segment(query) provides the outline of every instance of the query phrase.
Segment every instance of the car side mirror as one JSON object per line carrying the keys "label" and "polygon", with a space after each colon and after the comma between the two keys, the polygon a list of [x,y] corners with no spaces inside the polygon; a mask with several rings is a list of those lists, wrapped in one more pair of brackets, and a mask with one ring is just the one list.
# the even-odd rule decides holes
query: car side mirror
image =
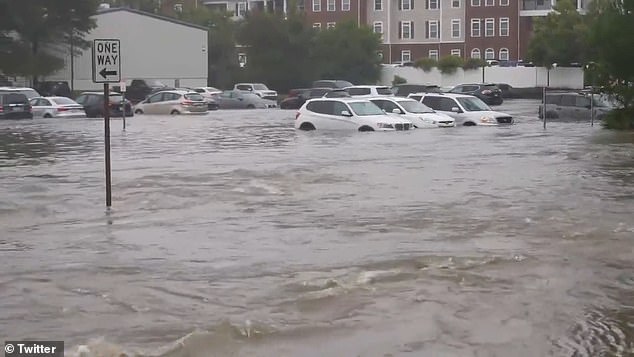
{"label": "car side mirror", "polygon": [[351,117],[352,115],[349,111],[345,110],[344,109],[341,113],[342,116]]}
{"label": "car side mirror", "polygon": [[394,108],[392,111],[392,113],[397,114],[403,114],[401,110],[397,108]]}
{"label": "car side mirror", "polygon": [[453,107],[452,106],[451,111],[455,113],[459,113],[462,111],[457,107]]}
{"label": "car side mirror", "polygon": [[238,97],[236,98],[240,101],[243,101],[244,98],[242,97]]}

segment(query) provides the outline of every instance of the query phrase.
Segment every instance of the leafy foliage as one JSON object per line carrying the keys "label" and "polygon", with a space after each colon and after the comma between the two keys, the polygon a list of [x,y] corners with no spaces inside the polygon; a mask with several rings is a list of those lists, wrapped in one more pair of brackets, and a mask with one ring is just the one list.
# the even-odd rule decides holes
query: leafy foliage
{"label": "leafy foliage", "polygon": [[458,56],[453,56],[449,55],[441,58],[438,62],[437,67],[441,73],[446,74],[451,74],[455,73],[457,69],[462,67],[464,63],[463,59]]}
{"label": "leafy foliage", "polygon": [[431,58],[426,57],[424,58],[419,59],[414,63],[414,67],[422,69],[424,72],[428,72],[432,70],[432,68],[436,67],[437,65],[437,61]]}
{"label": "leafy foliage", "polygon": [[480,58],[466,58],[468,59],[464,60],[463,66],[462,66],[464,70],[472,70],[487,66],[487,62],[484,60]]}
{"label": "leafy foliage", "polygon": [[576,10],[576,0],[559,0],[551,13],[544,17],[535,19],[534,36],[529,45],[528,56],[536,65],[550,67],[555,63],[562,65],[568,65],[574,63],[583,63],[586,56],[587,48],[587,40],[586,35],[588,31],[587,20]]}
{"label": "leafy foliage", "polygon": [[407,83],[407,80],[401,76],[395,75],[392,81],[392,85],[394,86]]}

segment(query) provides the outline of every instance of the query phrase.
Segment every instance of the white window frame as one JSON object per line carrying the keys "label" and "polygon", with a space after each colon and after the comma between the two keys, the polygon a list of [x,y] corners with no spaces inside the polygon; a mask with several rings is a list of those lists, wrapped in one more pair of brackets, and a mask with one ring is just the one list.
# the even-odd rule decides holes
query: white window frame
{"label": "white window frame", "polygon": [[336,22],[327,22],[326,27],[328,29],[334,29],[336,26]]}
{"label": "white window frame", "polygon": [[[428,9],[431,10],[438,10],[440,7],[440,0],[426,0],[427,1]],[[435,5],[435,7],[432,7],[432,1]]]}
{"label": "white window frame", "polygon": [[[401,2],[401,10],[404,11],[408,11],[412,10],[412,1],[415,1],[413,0],[397,0]],[[407,3],[407,9],[405,6]]]}
{"label": "white window frame", "polygon": [[459,49],[452,49],[450,53],[452,57],[453,56],[461,57],[461,50]]}
{"label": "white window frame", "polygon": [[[485,21],[485,32],[484,37],[494,37],[495,35],[495,19],[493,18],[486,18]],[[489,33],[489,29],[491,30]],[[491,26],[490,28],[488,27]]]}
{"label": "white window frame", "polygon": [[341,5],[341,10],[344,11],[350,11],[350,0],[342,0]]}
{"label": "white window frame", "polygon": [[312,8],[313,12],[321,12],[321,0],[312,0]]}
{"label": "white window frame", "polygon": [[499,6],[509,6],[509,0],[500,0],[499,4],[501,5]]}
{"label": "white window frame", "polygon": [[245,16],[248,9],[247,4],[246,2],[239,2],[238,5],[238,12],[237,16],[241,17]]}
{"label": "white window frame", "polygon": [[471,6],[473,7],[477,7],[481,6],[481,0],[471,0]]}
{"label": "white window frame", "polygon": [[[452,19],[451,22],[451,37],[454,38],[460,38],[462,34],[461,33],[461,20],[459,19]],[[456,27],[454,26],[457,26],[458,33],[456,37],[455,33]]]}
{"label": "white window frame", "polygon": [[[430,39],[439,39],[440,37],[440,30],[439,21],[437,20],[432,20],[427,22],[428,26],[427,32],[429,40]],[[432,32],[432,28],[435,28],[435,36]]]}
{"label": "white window frame", "polygon": [[383,0],[378,0],[378,4],[381,6],[378,8],[377,7],[377,0],[374,0],[374,11],[383,11]]}
{"label": "white window frame", "polygon": [[409,50],[401,50],[401,62],[403,63],[407,62],[411,62],[411,51]]}
{"label": "white window frame", "polygon": [[[411,30],[412,26],[412,21],[402,21],[401,24],[401,38],[404,39],[413,39]],[[405,35],[405,30],[407,27],[407,38]]]}
{"label": "white window frame", "polygon": [[336,11],[336,0],[327,0],[327,12],[332,12]]}
{"label": "white window frame", "polygon": [[435,49],[428,51],[428,57],[437,61],[439,58],[439,51]]}
{"label": "white window frame", "polygon": [[495,0],[483,0],[485,1],[485,5],[486,7],[490,7],[495,6]]}
{"label": "white window frame", "polygon": [[[470,30],[471,34],[471,37],[481,37],[481,26],[482,22],[481,19],[477,18],[472,18],[471,21],[471,26]],[[477,27],[473,26],[477,24]]]}
{"label": "white window frame", "polygon": [[[499,50],[499,54],[498,59],[502,61],[508,61],[510,57],[510,50],[509,52],[508,48],[502,48]],[[503,53],[507,54],[506,55],[505,58],[503,57]]]}
{"label": "white window frame", "polygon": [[[373,32],[376,33],[381,34],[381,38],[383,38],[383,22],[381,21],[376,21],[374,22],[373,23]],[[378,28],[381,31],[377,31]]]}
{"label": "white window frame", "polygon": [[321,23],[313,23],[312,28],[315,29],[321,30]]}
{"label": "white window frame", "polygon": [[[454,8],[460,8],[461,6],[461,1],[463,0],[450,0],[452,1],[451,3],[451,7]],[[457,6],[455,6],[456,4],[457,2]]]}
{"label": "white window frame", "polygon": [[[510,18],[506,18],[499,18],[499,36],[502,37],[506,37],[510,36]],[[502,24],[506,24],[505,32],[504,33]]]}
{"label": "white window frame", "polygon": [[[494,60],[495,58],[495,50],[491,48],[487,48],[485,51],[484,58],[486,60]],[[491,58],[487,58],[490,57],[487,55],[492,54]]]}
{"label": "white window frame", "polygon": [[[470,55],[471,58],[481,59],[482,57],[482,55],[480,49],[476,48],[473,48]],[[474,56],[474,54],[477,54],[477,56]]]}

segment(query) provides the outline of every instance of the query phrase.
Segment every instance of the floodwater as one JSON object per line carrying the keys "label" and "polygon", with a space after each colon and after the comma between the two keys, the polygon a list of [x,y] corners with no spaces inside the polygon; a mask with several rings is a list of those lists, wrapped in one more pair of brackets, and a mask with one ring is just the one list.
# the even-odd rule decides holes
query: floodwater
{"label": "floodwater", "polygon": [[390,133],[346,133],[298,132],[293,129],[294,110],[216,111],[204,117],[134,116],[123,132],[121,119],[112,120],[113,209],[105,210],[103,121],[95,119],[1,121],[0,131],[0,333],[6,340],[33,338],[65,341],[67,355],[117,356],[121,354],[170,357],[247,356],[634,356],[634,134],[608,131],[588,123],[550,123],[545,131],[536,116],[537,102],[510,101],[500,108],[516,115],[517,125],[497,128],[465,127]]}

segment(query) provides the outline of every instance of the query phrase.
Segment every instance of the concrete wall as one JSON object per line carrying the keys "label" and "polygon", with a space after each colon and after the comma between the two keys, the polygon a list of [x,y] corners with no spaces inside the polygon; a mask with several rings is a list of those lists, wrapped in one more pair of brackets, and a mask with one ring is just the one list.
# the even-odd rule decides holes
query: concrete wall
{"label": "concrete wall", "polygon": [[484,81],[482,69],[464,71],[460,68],[452,75],[443,74],[435,68],[426,73],[421,69],[410,67],[401,67],[383,66],[380,82],[383,85],[390,85],[395,75],[405,78],[409,84],[426,83],[436,84],[442,87],[449,87],[464,83],[478,83],[482,82],[505,83],[517,88],[532,88],[545,86],[549,80],[549,87],[577,89],[583,88],[584,78],[583,68],[556,68],[549,71],[545,68],[539,67],[484,67]]}
{"label": "concrete wall", "polygon": [[[179,80],[181,86],[201,86],[207,84],[208,66],[207,39],[207,31],[197,28],[183,25],[132,12],[122,10],[102,13],[95,16],[98,25],[85,39],[91,41],[96,38],[106,38],[121,39],[121,57],[122,79],[142,78],[147,79],[157,79],[168,85],[175,85],[175,80]],[[74,90],[94,90],[103,88],[103,84],[96,84],[92,82],[92,50],[88,49],[74,59]],[[70,57],[67,49],[65,56],[66,67],[54,75],[48,76],[45,80],[61,80],[70,81]]]}

